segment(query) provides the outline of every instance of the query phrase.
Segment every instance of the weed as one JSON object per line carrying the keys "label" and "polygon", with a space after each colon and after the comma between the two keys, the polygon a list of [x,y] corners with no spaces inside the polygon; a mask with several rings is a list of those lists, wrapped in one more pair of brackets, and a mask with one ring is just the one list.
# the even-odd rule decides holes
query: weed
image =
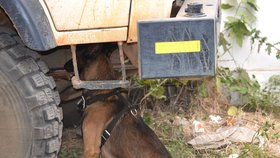
{"label": "weed", "polygon": [[266,138],[268,140],[266,141],[271,141],[277,143],[280,137],[280,132],[276,130],[275,124],[273,121],[272,123],[268,121],[266,121],[259,129],[257,132],[257,135],[260,135]]}
{"label": "weed", "polygon": [[275,105],[276,99],[276,94],[272,93],[270,89],[266,88],[262,90],[261,91],[260,86],[259,84],[255,78],[255,76],[252,76],[252,80],[244,69],[239,68],[233,71],[232,71],[227,68],[219,68],[217,77],[220,82],[217,86],[218,87],[225,87],[230,92],[234,92],[238,95],[240,100],[242,101],[237,104],[241,104],[245,110],[250,111],[256,111],[261,110],[264,112],[271,112],[276,104]]}
{"label": "weed", "polygon": [[81,155],[81,149],[75,148],[70,149],[72,150],[61,150],[59,154],[58,158],[76,158],[81,157],[78,155]]}
{"label": "weed", "polygon": [[266,152],[257,145],[253,144],[246,143],[242,149],[241,148],[241,153],[239,157],[242,158],[249,158],[247,157],[252,158],[270,158],[275,157],[271,155]]}
{"label": "weed", "polygon": [[260,129],[260,135],[265,137],[265,138],[269,140],[270,139],[269,135],[269,131],[270,129],[275,130],[275,123],[271,123],[267,121],[266,121],[264,125],[262,125],[262,127]]}
{"label": "weed", "polygon": [[172,156],[172,157],[177,158],[183,158],[190,157],[188,158],[195,157],[196,157],[195,152],[192,147],[188,146],[184,141],[176,140],[170,140],[166,142],[166,146],[167,148],[170,152]]}
{"label": "weed", "polygon": [[140,80],[137,78],[132,78],[132,81],[136,87],[141,87],[145,89],[146,89],[147,92],[141,100],[141,103],[145,100],[150,97],[157,100],[165,100],[167,99],[166,92],[166,85],[170,84],[173,85],[178,88],[178,87],[185,86],[188,82],[188,80],[170,79],[163,79],[145,80]]}
{"label": "weed", "polygon": [[153,120],[152,119],[151,115],[147,113],[145,113],[143,117],[144,122],[148,124],[149,125],[151,125]]}
{"label": "weed", "polygon": [[278,143],[278,141],[280,138],[280,132],[276,132],[278,133],[274,133],[272,136],[272,139],[275,140],[276,143]]}
{"label": "weed", "polygon": [[202,84],[198,87],[198,91],[200,96],[206,98],[204,97],[208,97],[208,91],[207,87],[206,82],[202,82]]}
{"label": "weed", "polygon": [[269,54],[270,54],[275,51],[276,55],[276,59],[280,59],[280,50],[279,48],[280,42],[274,43],[269,43],[267,37],[266,37],[261,36],[261,31],[256,28],[252,25],[256,22],[257,18],[255,14],[258,10],[257,1],[255,0],[243,0],[239,1],[235,0],[226,0],[225,3],[222,3],[221,7],[224,11],[229,10],[231,10],[224,23],[224,25],[225,29],[220,33],[219,38],[219,46],[223,47],[224,53],[224,54],[228,52],[231,55],[230,49],[232,48],[231,42],[228,41],[228,39],[235,39],[237,44],[241,47],[242,47],[244,40],[245,39],[249,37],[251,41],[252,46],[257,43],[258,45],[257,51],[260,52],[261,47],[265,46],[265,51]]}

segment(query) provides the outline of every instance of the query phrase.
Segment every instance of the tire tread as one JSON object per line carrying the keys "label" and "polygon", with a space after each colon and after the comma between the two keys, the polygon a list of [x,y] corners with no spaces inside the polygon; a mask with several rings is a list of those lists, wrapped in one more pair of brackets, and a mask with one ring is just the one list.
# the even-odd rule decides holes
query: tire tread
{"label": "tire tread", "polygon": [[28,103],[30,107],[28,107],[31,115],[31,121],[33,124],[33,140],[32,149],[30,157],[56,157],[59,151],[61,142],[62,130],[63,127],[62,122],[62,110],[58,106],[60,102],[59,92],[53,90],[55,87],[55,83],[53,78],[45,75],[49,70],[45,63],[39,59],[39,55],[35,52],[25,47],[22,42],[20,42],[18,37],[15,32],[4,27],[0,27],[0,58],[4,58],[6,62],[1,64],[6,67],[9,74],[13,78],[17,81],[18,85],[23,88],[25,93],[23,93],[24,97]]}

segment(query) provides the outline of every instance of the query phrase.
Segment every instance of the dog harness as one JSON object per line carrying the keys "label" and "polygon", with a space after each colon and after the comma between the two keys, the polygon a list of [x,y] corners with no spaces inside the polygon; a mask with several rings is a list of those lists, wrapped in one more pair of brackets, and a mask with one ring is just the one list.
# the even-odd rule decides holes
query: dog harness
{"label": "dog harness", "polygon": [[120,94],[123,93],[127,93],[127,90],[120,88],[115,88],[111,93],[103,94],[99,94],[91,96],[87,96],[84,94],[82,95],[80,100],[77,103],[77,105],[78,111],[83,112],[84,112],[87,107],[93,103],[99,101],[104,101],[109,97],[113,96],[117,96],[124,105],[123,109],[113,117],[112,121],[108,124],[106,128],[105,128],[101,137],[101,144],[100,149],[104,145],[109,138],[111,134],[112,131],[117,124],[118,122],[126,112],[130,111],[131,115],[132,114],[135,118],[137,114],[137,111],[135,107],[126,99]]}

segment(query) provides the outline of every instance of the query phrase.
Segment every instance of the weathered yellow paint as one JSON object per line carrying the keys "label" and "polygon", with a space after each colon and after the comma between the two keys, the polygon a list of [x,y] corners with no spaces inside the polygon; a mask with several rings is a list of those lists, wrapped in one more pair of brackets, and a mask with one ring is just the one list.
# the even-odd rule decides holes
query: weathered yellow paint
{"label": "weathered yellow paint", "polygon": [[117,41],[126,41],[127,37],[127,27],[123,27],[122,28],[118,28],[98,29],[88,30],[74,31],[62,32],[58,32],[56,39],[58,45],[68,45],[77,44],[96,43],[108,42]]}
{"label": "weathered yellow paint", "polygon": [[48,18],[52,30],[58,46],[65,45],[88,43],[114,42],[118,41],[137,42],[137,20],[150,19],[169,17],[171,10],[173,0],[39,0]]}
{"label": "weathered yellow paint", "polygon": [[131,1],[129,0],[44,0],[45,3],[50,13],[52,19],[54,23],[55,27],[58,31],[75,30],[84,29],[88,29],[120,27],[127,27],[128,25],[130,5]]}
{"label": "weathered yellow paint", "polygon": [[164,54],[181,53],[199,52],[201,51],[200,41],[198,40],[194,40],[192,41],[187,41],[169,42],[156,42],[155,45],[155,53],[158,54]]}
{"label": "weathered yellow paint", "polygon": [[[111,27],[100,29],[84,29],[70,30],[58,31],[55,26],[54,22],[52,19],[51,14],[44,0],[39,0],[39,1],[45,12],[47,17],[48,17],[51,28],[56,41],[57,46],[68,45],[76,44],[97,43],[107,42],[122,41],[126,41],[127,39],[127,34],[128,30],[127,27],[117,27],[109,28]],[[73,11],[76,8],[72,8]]]}
{"label": "weathered yellow paint", "polygon": [[169,18],[171,13],[172,5],[173,0],[132,0],[130,17],[129,24],[128,41],[126,42],[130,43],[137,42],[137,21],[139,20],[152,19]]}

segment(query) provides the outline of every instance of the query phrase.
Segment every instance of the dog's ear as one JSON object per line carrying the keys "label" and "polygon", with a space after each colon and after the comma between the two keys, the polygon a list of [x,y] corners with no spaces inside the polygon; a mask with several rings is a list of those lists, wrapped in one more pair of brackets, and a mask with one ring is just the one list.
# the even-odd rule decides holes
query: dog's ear
{"label": "dog's ear", "polygon": [[104,44],[102,48],[102,52],[105,53],[108,58],[110,58],[110,57],[112,53],[112,52],[118,48],[118,45],[115,43],[107,43],[105,44]]}
{"label": "dog's ear", "polygon": [[96,58],[99,54],[100,53],[101,53],[102,48],[102,44],[92,44],[88,45],[79,45],[77,48],[77,56],[78,60],[82,63],[86,63],[90,62]]}

